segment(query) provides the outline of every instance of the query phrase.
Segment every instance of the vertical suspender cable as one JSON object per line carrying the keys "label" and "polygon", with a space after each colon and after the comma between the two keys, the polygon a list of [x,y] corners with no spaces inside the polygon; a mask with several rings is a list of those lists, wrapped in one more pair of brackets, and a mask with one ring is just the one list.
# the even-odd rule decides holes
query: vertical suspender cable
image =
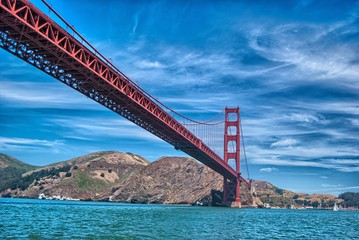
{"label": "vertical suspender cable", "polygon": [[240,120],[240,127],[242,142],[243,149],[244,153],[246,168],[248,176],[249,180],[250,178],[248,164],[246,154],[244,139],[243,135],[242,124]]}

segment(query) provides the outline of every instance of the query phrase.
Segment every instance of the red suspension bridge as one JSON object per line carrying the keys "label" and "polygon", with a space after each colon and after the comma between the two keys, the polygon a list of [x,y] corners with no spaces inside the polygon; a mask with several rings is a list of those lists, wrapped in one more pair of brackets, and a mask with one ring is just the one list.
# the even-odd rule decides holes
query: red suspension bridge
{"label": "red suspension bridge", "polygon": [[[4,49],[67,85],[127,119],[160,138],[206,165],[223,176],[224,180],[223,190],[224,194],[224,203],[240,207],[240,187],[242,181],[249,187],[249,183],[241,176],[240,163],[240,143],[241,129],[239,108],[225,108],[224,120],[218,120],[221,115],[207,122],[200,122],[192,120],[174,111],[160,102],[140,87],[124,74],[110,61],[102,55],[44,1],[43,1],[65,24],[69,32],[56,23],[27,0],[0,0],[0,46]],[[230,162],[234,162],[235,166],[231,167]],[[223,154],[223,158],[219,156]]]}

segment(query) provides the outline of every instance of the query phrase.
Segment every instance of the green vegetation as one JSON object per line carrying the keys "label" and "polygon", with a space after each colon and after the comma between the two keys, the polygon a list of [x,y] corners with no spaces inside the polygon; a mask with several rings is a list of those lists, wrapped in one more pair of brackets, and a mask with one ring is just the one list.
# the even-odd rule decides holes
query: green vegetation
{"label": "green vegetation", "polygon": [[291,199],[282,197],[261,197],[260,200],[264,203],[268,203],[272,206],[276,206],[280,207],[285,208],[291,205]]}
{"label": "green vegetation", "polygon": [[37,168],[37,167],[26,164],[16,159],[4,154],[0,154],[0,180],[1,178],[0,185],[0,191],[2,191],[9,188],[13,188],[17,181],[18,181],[22,178],[22,174],[26,172]]}
{"label": "green vegetation", "polygon": [[[17,175],[15,174],[19,174],[18,170],[11,169],[7,169],[11,174],[15,176],[14,178],[10,179],[8,177],[8,180],[1,183],[0,186],[0,191],[3,191],[9,188],[13,190],[19,188],[22,190],[24,190],[30,186],[34,181],[47,176],[55,176],[59,177],[59,172],[66,172],[70,170],[71,166],[69,165],[65,165],[65,166],[58,168],[53,167],[50,169],[44,169],[39,171],[35,171],[30,174],[25,176]],[[2,175],[0,175],[2,180],[3,179]],[[7,168],[3,169],[4,170]]]}
{"label": "green vegetation", "polygon": [[283,195],[284,190],[279,188],[276,188],[275,191],[277,193],[280,195]]}
{"label": "green vegetation", "polygon": [[[14,158],[7,155],[3,154],[0,153],[0,169],[1,167],[6,168],[14,168],[23,170],[24,172],[32,170],[38,168],[35,166],[29,165],[18,160]],[[1,174],[0,176],[2,176]]]}
{"label": "green vegetation", "polygon": [[320,202],[316,201],[312,203],[312,205],[314,208],[318,208],[319,204],[319,203]]}
{"label": "green vegetation", "polygon": [[15,168],[11,167],[8,167],[0,169],[0,180],[1,178],[0,187],[0,191],[2,191],[12,187],[20,178],[21,180],[22,175],[25,171],[22,169]]}
{"label": "green vegetation", "polygon": [[340,194],[339,197],[340,198],[344,200],[343,203],[340,204],[344,206],[345,207],[359,207],[359,193],[350,192],[347,192]]}
{"label": "green vegetation", "polygon": [[[114,151],[101,151],[103,152],[98,152],[86,155],[81,158],[85,159],[83,160],[87,162],[93,160],[97,158],[101,158],[99,157],[105,156],[109,154],[114,153]],[[74,158],[77,159],[79,158]]]}
{"label": "green vegetation", "polygon": [[101,192],[107,190],[105,189],[109,189],[109,185],[104,180],[93,178],[85,172],[77,171],[73,173],[73,178],[70,179],[65,182],[68,183],[73,183],[75,188],[80,190],[80,192]]}

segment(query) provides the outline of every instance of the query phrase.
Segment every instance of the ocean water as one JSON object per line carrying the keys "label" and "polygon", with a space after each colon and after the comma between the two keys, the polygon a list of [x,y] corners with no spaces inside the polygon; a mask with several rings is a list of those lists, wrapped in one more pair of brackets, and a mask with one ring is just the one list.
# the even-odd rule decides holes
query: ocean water
{"label": "ocean water", "polygon": [[44,200],[18,199],[0,199],[0,239],[327,239],[359,239],[359,211],[329,211],[321,210],[239,209],[207,207],[144,205],[90,202],[79,202]]}

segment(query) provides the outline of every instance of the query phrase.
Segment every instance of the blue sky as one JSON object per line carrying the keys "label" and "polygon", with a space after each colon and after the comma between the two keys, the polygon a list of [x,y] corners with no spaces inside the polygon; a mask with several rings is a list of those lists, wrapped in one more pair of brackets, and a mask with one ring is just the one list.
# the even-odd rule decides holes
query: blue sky
{"label": "blue sky", "polygon": [[[79,1],[71,1],[71,6],[65,1],[48,1],[66,19],[91,43],[134,81],[147,91],[170,107],[187,116],[199,120],[206,120],[221,112],[225,106],[240,106],[251,178],[269,181],[282,188],[309,193],[319,192],[336,194],[347,191],[359,191],[359,37],[359,1],[138,1]],[[152,161],[162,156],[186,156],[171,146],[1,49],[0,51],[0,152],[8,154],[33,165],[44,165],[96,151],[111,150],[137,153]],[[31,1],[46,13],[50,13],[40,1]]]}

